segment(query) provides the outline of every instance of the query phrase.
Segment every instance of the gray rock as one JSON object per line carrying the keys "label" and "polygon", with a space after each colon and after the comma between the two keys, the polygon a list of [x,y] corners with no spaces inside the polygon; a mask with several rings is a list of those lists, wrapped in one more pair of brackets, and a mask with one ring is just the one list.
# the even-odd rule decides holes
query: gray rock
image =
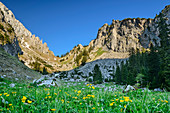
{"label": "gray rock", "polygon": [[16,84],[12,83],[8,86],[13,87],[15,87],[15,85]]}
{"label": "gray rock", "polygon": [[159,88],[155,88],[154,91],[162,92],[163,90]]}

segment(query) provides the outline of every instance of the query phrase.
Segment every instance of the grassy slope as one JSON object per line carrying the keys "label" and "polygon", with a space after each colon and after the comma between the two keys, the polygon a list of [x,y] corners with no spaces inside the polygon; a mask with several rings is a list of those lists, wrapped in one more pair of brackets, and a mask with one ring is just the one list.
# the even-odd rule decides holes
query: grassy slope
{"label": "grassy slope", "polygon": [[[31,81],[36,78],[39,78],[40,76],[40,74],[39,73],[32,70],[27,67],[16,58],[10,55],[4,51],[4,50],[0,48],[0,66],[2,69],[2,71],[0,71],[0,75],[7,75],[7,79],[8,78],[12,80],[16,80],[13,78],[18,78],[20,82],[21,81],[22,82]],[[26,78],[27,75],[29,79],[29,77],[31,77],[28,81],[27,76]],[[18,75],[18,76],[15,75],[19,74]]]}
{"label": "grassy slope", "polygon": [[[14,112],[33,112],[37,113],[41,112],[45,113],[50,112],[53,110],[57,113],[58,112],[81,112],[79,113],[86,112],[103,112],[101,113],[109,112],[113,112],[117,113],[122,112],[132,112],[136,113],[153,112],[163,112],[167,113],[170,112],[169,109],[168,95],[170,94],[169,92],[149,92],[147,91],[143,92],[140,90],[135,91],[127,93],[122,93],[122,90],[118,88],[118,86],[117,85],[118,90],[114,92],[110,91],[105,91],[104,88],[98,88],[96,87],[95,89],[89,85],[89,86],[85,85],[84,83],[80,83],[75,86],[66,87],[66,84],[61,87],[53,87],[49,88],[41,87],[37,87],[27,88],[27,86],[22,84],[17,84],[17,88],[9,88],[8,85],[4,85],[0,87],[0,98],[0,111],[5,112],[9,111]],[[5,104],[1,102],[3,97],[3,99],[8,102],[8,104]],[[108,84],[104,86],[110,87],[109,86],[113,87],[113,84]],[[24,101],[23,96],[27,97]],[[8,93],[6,94],[3,93]]]}

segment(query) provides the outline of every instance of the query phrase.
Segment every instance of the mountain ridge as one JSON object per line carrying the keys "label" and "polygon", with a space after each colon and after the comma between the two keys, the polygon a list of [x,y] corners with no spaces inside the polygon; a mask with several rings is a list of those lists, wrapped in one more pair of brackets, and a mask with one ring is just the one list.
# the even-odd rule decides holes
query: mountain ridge
{"label": "mountain ridge", "polygon": [[[2,3],[0,3],[1,15],[1,20],[5,20],[6,24],[10,24],[13,29],[15,34],[14,34],[23,53],[24,54],[18,55],[19,59],[24,62],[24,64],[30,68],[34,69],[38,71],[43,71],[44,66],[50,73],[57,71],[62,71],[71,70],[77,67],[86,63],[86,62],[90,62],[99,59],[113,59],[117,58],[120,59],[124,59],[129,57],[129,52],[132,48],[136,50],[137,49],[142,52],[148,51],[151,43],[154,45],[160,45],[159,30],[159,26],[157,23],[159,20],[159,16],[157,16],[153,19],[147,18],[149,19],[141,18],[127,18],[121,21],[113,19],[111,25],[105,24],[98,30],[97,37],[93,40],[87,46],[83,46],[79,44],[63,56],[59,57],[55,56],[53,52],[49,50],[49,49],[46,43],[42,43],[42,40],[41,40],[26,29],[24,25],[16,19],[13,13]],[[170,13],[169,6],[167,6],[161,11],[167,19],[167,23],[170,24]]]}

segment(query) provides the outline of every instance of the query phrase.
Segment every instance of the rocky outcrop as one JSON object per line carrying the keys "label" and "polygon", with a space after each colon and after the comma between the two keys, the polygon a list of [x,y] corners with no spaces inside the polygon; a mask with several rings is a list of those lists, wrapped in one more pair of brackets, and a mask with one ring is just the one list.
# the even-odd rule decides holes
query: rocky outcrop
{"label": "rocky outcrop", "polygon": [[[0,33],[4,36],[6,36],[5,33],[10,37],[10,39],[14,40],[14,43],[10,43],[15,46],[8,45],[10,44],[3,45],[4,49],[10,53],[14,53],[15,55],[20,51],[19,46],[23,52],[23,55],[19,55],[19,59],[23,61],[25,65],[33,69],[41,71],[45,66],[49,73],[50,72],[71,70],[81,65],[84,65],[85,63],[94,61],[98,59],[125,59],[129,57],[129,52],[132,48],[137,49],[141,51],[144,50],[149,49],[151,42],[154,45],[160,45],[159,30],[159,23],[161,18],[165,18],[168,26],[170,23],[170,6],[166,6],[158,16],[153,19],[137,18],[129,18],[122,20],[113,20],[110,25],[106,24],[99,28],[98,33],[96,38],[90,42],[88,46],[83,46],[80,44],[74,47],[72,50],[61,57],[56,57],[52,51],[50,51],[46,43],[43,43],[42,40],[34,35],[27,29],[26,29],[22,23],[17,20],[12,12],[4,5],[0,1],[0,10],[1,10],[0,14],[1,18],[0,19],[1,23],[6,26],[4,31],[0,29]],[[11,27],[13,35],[10,35],[7,29]],[[167,29],[170,29],[169,25]],[[14,47],[16,48],[9,48]],[[17,51],[10,51],[15,50]]]}
{"label": "rocky outcrop", "polygon": [[[15,38],[13,42],[15,43],[13,43],[4,45],[3,47],[8,53],[15,54],[15,56],[18,56],[18,51],[20,47],[23,52],[23,55],[19,55],[19,59],[25,62],[25,66],[26,65],[31,68],[35,68],[35,66],[33,65],[31,65],[35,63],[36,60],[40,65],[39,69],[40,68],[46,67],[50,73],[50,71],[54,71],[54,68],[50,68],[56,63],[54,63],[54,59],[55,57],[53,52],[49,50],[49,49],[46,43],[43,43],[39,38],[34,35],[27,29],[24,26],[21,22],[17,20],[11,10],[8,9],[4,4],[0,2],[0,17],[1,15],[0,21],[4,22],[4,25],[10,25],[11,27],[14,32],[14,36]],[[37,58],[41,59],[42,60],[37,60]],[[10,39],[12,39],[11,37]],[[15,50],[17,51],[14,51]]]}

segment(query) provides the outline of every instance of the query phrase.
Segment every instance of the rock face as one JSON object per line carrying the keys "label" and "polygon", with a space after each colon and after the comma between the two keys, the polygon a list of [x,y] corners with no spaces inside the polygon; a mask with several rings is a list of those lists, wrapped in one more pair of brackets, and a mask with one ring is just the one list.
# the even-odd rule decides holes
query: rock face
{"label": "rock face", "polygon": [[[98,33],[96,38],[90,42],[88,46],[83,46],[80,44],[74,47],[72,50],[61,57],[54,56],[53,52],[49,50],[47,44],[42,42],[39,37],[37,37],[24,27],[24,25],[16,19],[13,13],[4,5],[0,1],[0,21],[3,26],[5,26],[4,29],[0,29],[0,33],[5,37],[8,35],[10,40],[12,40],[11,43],[6,43],[8,42],[7,37],[4,45],[4,41],[1,41],[1,46],[9,53],[15,56],[23,52],[23,55],[19,55],[19,59],[23,61],[25,65],[26,65],[30,68],[42,71],[45,66],[48,72],[62,71],[71,70],[83,64],[83,65],[87,62],[91,62],[100,59],[125,59],[129,57],[129,52],[132,48],[137,49],[141,51],[144,51],[149,48],[151,43],[154,45],[160,45],[159,30],[159,26],[160,18],[166,18],[166,22],[169,26],[170,22],[170,6],[166,6],[158,16],[153,19],[137,18],[128,18],[120,21],[114,19],[110,25],[106,24],[99,28]],[[170,30],[170,27],[166,28]],[[8,29],[11,28],[11,30]]]}
{"label": "rock face", "polygon": [[[4,4],[0,2],[0,20],[3,25],[8,27],[9,25],[11,29],[13,34],[11,38],[10,36],[9,39],[13,39],[13,41],[12,43],[3,45],[3,48],[9,53],[15,56],[18,56],[18,53],[24,53],[21,56],[20,54],[19,59],[25,62],[25,66],[26,65],[31,68],[35,68],[33,64],[37,61],[37,64],[38,62],[41,66],[39,67],[42,68],[46,66],[50,72],[51,71],[54,70],[51,65],[55,64],[50,62],[54,62],[54,59],[55,57],[52,51],[49,50],[46,43],[43,44],[41,40],[30,32],[30,31],[26,29],[22,23],[17,20],[11,10],[8,9]],[[8,30],[3,31],[9,35],[9,36],[12,35],[8,33]],[[39,60],[36,59],[38,58]],[[21,51],[22,49],[22,52]]]}

